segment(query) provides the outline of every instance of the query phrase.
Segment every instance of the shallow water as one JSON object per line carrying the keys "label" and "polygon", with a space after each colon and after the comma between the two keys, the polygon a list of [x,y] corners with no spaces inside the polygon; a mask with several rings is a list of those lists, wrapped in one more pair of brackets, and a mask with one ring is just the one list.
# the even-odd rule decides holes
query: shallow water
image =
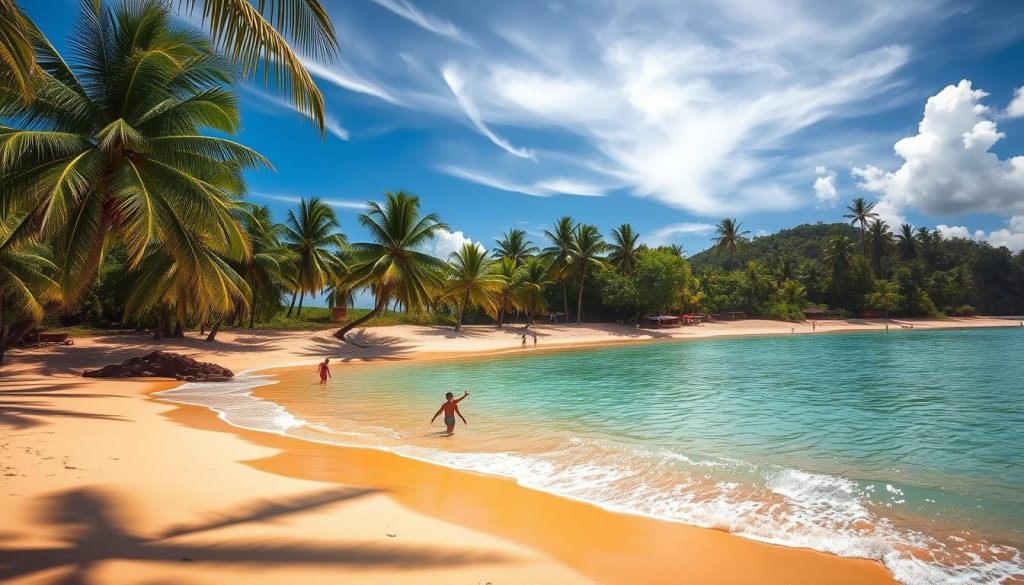
{"label": "shallow water", "polygon": [[[187,385],[164,394],[171,399],[214,407],[232,424],[320,441],[375,447],[450,466],[512,477],[522,484],[617,510],[728,530],[762,540],[881,560],[905,583],[997,583],[1010,576],[1024,579],[1024,374],[1024,329],[998,329],[804,335],[633,345],[574,351],[516,353],[483,358],[376,365],[336,364],[330,386],[319,388],[314,367],[282,372],[278,379],[248,375],[229,385]],[[442,423],[427,424],[448,390],[460,395],[463,388],[472,394],[461,406],[470,425],[459,423],[455,437],[439,437]]]}

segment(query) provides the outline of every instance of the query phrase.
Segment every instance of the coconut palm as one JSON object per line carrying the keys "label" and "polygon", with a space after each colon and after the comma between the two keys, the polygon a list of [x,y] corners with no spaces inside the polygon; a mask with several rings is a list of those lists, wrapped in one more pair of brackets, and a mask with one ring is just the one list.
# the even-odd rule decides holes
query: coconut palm
{"label": "coconut palm", "polygon": [[17,339],[8,335],[10,325],[9,314],[13,309],[20,318],[24,313],[31,319],[37,322],[43,318],[44,308],[48,303],[57,301],[60,297],[60,287],[51,277],[57,266],[49,259],[50,251],[41,244],[29,241],[16,241],[11,238],[15,228],[20,222],[21,218],[16,215],[0,218],[0,364],[2,364],[6,349]]}
{"label": "coconut palm", "polygon": [[[314,197],[310,199],[301,198],[297,214],[292,210],[288,210],[283,235],[287,245],[297,258],[296,287],[293,293],[292,306],[295,302],[295,295],[299,294],[299,303],[296,315],[300,317],[305,293],[314,293],[323,289],[331,282],[336,260],[335,253],[347,244],[345,236],[336,230],[339,224],[333,209],[321,199]],[[291,316],[292,307],[290,306],[287,316]]]}
{"label": "coconut palm", "polygon": [[525,231],[520,229],[510,229],[500,240],[496,240],[497,245],[493,251],[494,256],[498,258],[510,258],[518,268],[527,258],[540,252],[539,248],[537,247],[528,239]]}
{"label": "coconut palm", "polygon": [[550,264],[548,260],[542,257],[533,257],[528,259],[518,272],[514,288],[517,301],[523,308],[527,316],[527,327],[533,322],[538,314],[548,310],[545,292],[546,288],[554,283],[550,277]]}
{"label": "coconut palm", "polygon": [[801,308],[806,304],[806,288],[801,284],[794,280],[786,280],[779,285],[778,293],[778,297],[785,303]]}
{"label": "coconut palm", "polygon": [[899,253],[901,259],[907,261],[914,259],[918,256],[918,245],[913,228],[910,224],[905,223],[900,226],[900,230],[895,236]]}
{"label": "coconut palm", "polygon": [[[522,271],[523,266],[517,266],[512,257],[504,256],[492,264],[492,272],[503,278],[502,287],[498,294],[498,302],[494,305],[496,312],[495,317],[498,329],[503,327],[506,313],[512,310],[519,310],[520,305],[515,294],[516,283]],[[533,256],[526,258],[528,262]]]}
{"label": "coconut palm", "polygon": [[960,265],[951,270],[949,274],[952,294],[958,307],[967,303],[970,297],[975,291],[974,277],[972,272],[968,266]]}
{"label": "coconut palm", "polygon": [[847,236],[832,236],[826,242],[823,248],[823,254],[826,264],[831,272],[833,281],[840,287],[845,281],[846,276],[852,266],[855,253],[855,244],[849,240]]}
{"label": "coconut palm", "polygon": [[492,271],[493,261],[482,247],[472,242],[466,242],[458,252],[452,252],[449,263],[450,270],[443,289],[442,298],[453,299],[458,303],[458,316],[455,327],[456,333],[461,330],[466,311],[470,305],[482,307],[487,311],[492,313],[496,311],[500,293],[508,282],[505,277]]}
{"label": "coconut palm", "polygon": [[368,212],[359,216],[360,223],[369,233],[373,242],[351,244],[352,257],[350,283],[351,287],[370,287],[375,296],[375,306],[369,313],[334,332],[336,338],[344,340],[347,333],[380,313],[396,297],[410,310],[420,310],[430,303],[432,293],[439,287],[446,265],[444,261],[419,251],[441,230],[449,228],[435,213],[421,216],[419,198],[401,191],[385,193],[385,203],[368,202]]}
{"label": "coconut palm", "polygon": [[639,235],[632,228],[630,224],[625,223],[617,228],[612,230],[612,242],[609,246],[609,252],[608,261],[613,266],[621,273],[625,275],[631,275],[635,267],[637,250],[638,250],[637,242]]}
{"label": "coconut palm", "polygon": [[891,247],[893,238],[886,222],[880,219],[875,219],[869,224],[868,233],[868,239],[870,246],[870,254],[876,274],[880,274],[882,259],[888,255]]}
{"label": "coconut palm", "polygon": [[724,218],[717,224],[715,228],[717,236],[713,240],[715,243],[714,250],[715,256],[720,256],[724,253],[728,253],[728,259],[731,264],[734,260],[735,253],[744,247],[749,243],[748,234],[751,232],[744,230],[741,231],[742,223],[733,218]]}
{"label": "coconut palm", "polygon": [[[195,16],[203,21],[215,46],[240,69],[245,77],[261,77],[265,85],[287,94],[298,111],[312,118],[322,134],[325,119],[323,97],[299,55],[321,62],[333,59],[338,49],[333,26],[325,9],[318,0],[259,0],[253,3],[248,0],[182,0],[174,3],[181,15]],[[33,93],[33,82],[46,56],[35,57],[32,44],[46,43],[45,38],[19,8],[14,0],[0,0],[0,88],[11,87],[25,99]],[[155,7],[166,12],[173,3],[154,0],[131,1],[124,0],[118,12],[140,11]],[[100,0],[84,3],[98,18],[96,24],[105,30],[104,37],[113,38],[113,30],[103,19]],[[147,67],[156,61],[154,53],[144,60]]]}
{"label": "coconut palm", "polygon": [[[232,80],[210,44],[186,25],[176,22],[165,3],[126,3],[115,11],[98,11],[86,2],[71,48],[74,70],[48,45],[39,45],[38,62],[45,74],[38,78],[35,98],[26,104],[8,95],[0,96],[0,118],[10,120],[15,127],[0,126],[0,205],[27,213],[11,237],[15,240],[37,234],[53,244],[58,280],[67,303],[74,302],[85,286],[94,280],[104,248],[113,241],[124,247],[133,268],[138,266],[154,242],[173,259],[187,289],[200,292],[205,285],[204,271],[216,271],[211,255],[238,260],[248,255],[248,243],[232,213],[236,197],[244,191],[243,170],[270,165],[261,155],[222,136],[201,136],[204,129],[230,135],[238,129],[237,95],[224,86]],[[46,312],[60,308],[53,303]]]}
{"label": "coconut palm", "polygon": [[575,221],[570,216],[563,216],[556,221],[552,230],[544,230],[545,237],[551,242],[551,246],[544,249],[543,253],[551,262],[551,274],[561,282],[563,301],[563,309],[567,320],[568,319],[567,280],[570,273],[570,265],[573,259],[571,251],[576,225]]}
{"label": "coconut palm", "polygon": [[281,298],[286,291],[288,281],[298,279],[289,278],[292,268],[296,266],[297,256],[280,240],[285,227],[273,221],[269,207],[246,203],[239,210],[240,221],[251,244],[251,254],[248,260],[243,262],[240,270],[252,292],[252,305],[249,314],[249,329],[254,328],[257,315],[261,318],[269,317],[280,308]]}
{"label": "coconut palm", "polygon": [[685,256],[685,250],[683,246],[679,244],[669,244],[667,247],[672,253],[681,258]]}
{"label": "coconut palm", "polygon": [[842,215],[844,218],[849,219],[851,225],[860,224],[862,235],[862,250],[864,255],[868,256],[867,247],[867,225],[870,219],[878,218],[879,214],[873,211],[875,204],[874,202],[867,202],[862,196],[854,199],[847,209],[850,213]]}
{"label": "coconut palm", "polygon": [[593,271],[601,267],[603,263],[603,254],[607,249],[607,245],[604,241],[598,229],[594,225],[579,224],[574,231],[570,251],[572,261],[570,265],[574,274],[578,276],[579,282],[579,289],[576,318],[578,324],[582,323],[582,298],[587,276]]}

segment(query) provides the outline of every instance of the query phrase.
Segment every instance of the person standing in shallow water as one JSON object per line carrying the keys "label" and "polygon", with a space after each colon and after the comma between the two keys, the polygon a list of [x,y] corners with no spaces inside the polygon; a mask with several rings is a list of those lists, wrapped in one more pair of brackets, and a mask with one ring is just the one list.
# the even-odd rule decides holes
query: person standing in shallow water
{"label": "person standing in shallow water", "polygon": [[320,385],[326,385],[328,378],[332,377],[330,372],[329,365],[329,358],[325,358],[325,360],[318,365],[318,369],[320,377]]}
{"label": "person standing in shallow water", "polygon": [[454,399],[452,392],[445,393],[446,400],[432,418],[431,425],[441,413],[444,412],[444,421],[447,430],[446,433],[449,436],[453,435],[456,422],[455,415],[457,414],[466,425],[468,423],[461,413],[458,407],[458,403],[465,399],[470,393],[465,390],[463,396],[458,399]]}

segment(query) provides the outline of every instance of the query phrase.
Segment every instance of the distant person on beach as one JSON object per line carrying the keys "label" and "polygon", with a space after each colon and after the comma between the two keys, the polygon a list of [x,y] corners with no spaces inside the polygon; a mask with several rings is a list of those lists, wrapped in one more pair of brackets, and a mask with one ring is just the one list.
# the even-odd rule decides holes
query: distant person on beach
{"label": "distant person on beach", "polygon": [[318,369],[320,377],[320,385],[326,385],[328,379],[332,376],[329,367],[329,358],[325,358],[325,360],[318,365]]}
{"label": "distant person on beach", "polygon": [[534,347],[536,347],[538,343],[538,338],[536,334],[533,334],[533,341]]}
{"label": "distant person on beach", "polygon": [[461,413],[458,407],[458,403],[465,399],[470,394],[465,390],[463,396],[458,399],[454,399],[452,392],[445,393],[446,400],[432,418],[431,421],[432,424],[443,411],[444,415],[444,422],[447,428],[447,436],[453,435],[456,422],[455,416],[456,414],[463,420],[464,424],[468,424],[466,420]]}
{"label": "distant person on beach", "polygon": [[524,333],[522,336],[522,347],[525,348],[526,346],[526,336]]}

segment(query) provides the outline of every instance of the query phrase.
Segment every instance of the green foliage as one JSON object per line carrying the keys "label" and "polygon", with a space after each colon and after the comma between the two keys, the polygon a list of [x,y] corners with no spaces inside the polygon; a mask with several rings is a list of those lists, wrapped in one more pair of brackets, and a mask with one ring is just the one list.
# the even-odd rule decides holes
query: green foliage
{"label": "green foliage", "polygon": [[795,322],[800,322],[804,320],[804,315],[801,308],[794,304],[782,302],[773,302],[764,307],[762,311],[762,317],[772,320]]}
{"label": "green foliage", "polygon": [[895,282],[884,280],[876,280],[873,291],[865,296],[865,307],[871,309],[883,312],[888,315],[895,314],[901,310],[904,302],[904,299],[901,293],[899,284]]}

